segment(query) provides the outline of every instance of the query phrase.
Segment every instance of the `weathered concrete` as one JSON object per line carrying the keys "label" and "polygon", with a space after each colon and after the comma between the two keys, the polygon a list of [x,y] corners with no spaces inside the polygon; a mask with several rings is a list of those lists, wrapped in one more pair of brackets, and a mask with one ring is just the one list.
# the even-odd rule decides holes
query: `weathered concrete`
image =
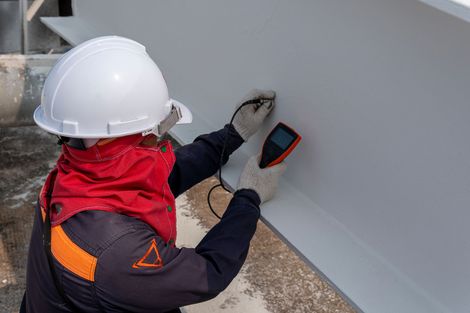
{"label": "weathered concrete", "polygon": [[33,214],[33,204],[36,200],[40,188],[58,156],[59,150],[55,138],[36,127],[20,127],[16,128],[0,128],[0,174],[1,178],[0,183],[0,313],[17,313],[24,290],[28,244],[32,228]]}
{"label": "weathered concrete", "polygon": [[57,54],[47,55],[23,55],[12,54],[8,55],[0,55],[0,126],[8,126],[33,125],[33,120],[32,115],[35,109],[40,103],[41,92],[47,75],[53,65],[61,55]]}

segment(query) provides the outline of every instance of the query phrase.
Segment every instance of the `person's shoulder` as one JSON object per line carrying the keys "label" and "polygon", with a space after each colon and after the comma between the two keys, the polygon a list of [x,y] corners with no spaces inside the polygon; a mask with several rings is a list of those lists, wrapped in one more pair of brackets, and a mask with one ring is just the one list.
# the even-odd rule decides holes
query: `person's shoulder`
{"label": "person's shoulder", "polygon": [[148,236],[155,236],[155,233],[149,225],[139,219],[124,215],[110,212],[100,211],[85,211],[77,214],[61,224],[65,231],[71,238],[74,242],[91,254],[98,257],[100,254],[114,244],[120,238],[136,232],[145,234]]}
{"label": "person's shoulder", "polygon": [[144,268],[155,269],[161,267],[164,261],[167,263],[179,254],[179,249],[175,248],[167,243],[146,223],[136,218],[116,213],[101,211],[86,211],[77,214],[68,220],[63,225],[64,229],[74,242],[89,253],[97,258],[97,272],[101,270],[105,272],[109,269],[131,270],[138,268]]}

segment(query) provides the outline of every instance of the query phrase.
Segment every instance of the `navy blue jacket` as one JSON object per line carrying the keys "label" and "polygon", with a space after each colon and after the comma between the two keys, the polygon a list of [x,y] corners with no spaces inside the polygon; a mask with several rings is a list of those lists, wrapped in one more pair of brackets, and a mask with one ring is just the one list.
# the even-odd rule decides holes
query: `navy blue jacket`
{"label": "navy blue jacket", "polygon": [[[128,216],[101,211],[86,211],[77,214],[61,224],[64,236],[70,247],[65,244],[65,249],[83,250],[93,261],[91,279],[84,279],[68,269],[61,261],[54,258],[54,268],[66,295],[79,312],[157,312],[178,311],[178,307],[211,299],[223,291],[238,273],[247,256],[250,240],[254,234],[259,216],[260,199],[255,191],[244,189],[236,192],[220,222],[214,226],[195,248],[177,248],[166,245],[150,226],[139,220]],[[228,141],[224,163],[228,160],[228,156],[242,144],[243,140],[232,126],[226,126],[222,130],[198,137],[193,143],[175,150],[176,162],[169,179],[171,190],[176,197],[201,181],[214,174],[218,169],[223,143],[228,135]],[[26,292],[22,304],[21,313],[35,313],[74,312],[61,297],[55,286],[42,241],[44,223],[40,208],[36,206],[36,211],[28,259]]]}

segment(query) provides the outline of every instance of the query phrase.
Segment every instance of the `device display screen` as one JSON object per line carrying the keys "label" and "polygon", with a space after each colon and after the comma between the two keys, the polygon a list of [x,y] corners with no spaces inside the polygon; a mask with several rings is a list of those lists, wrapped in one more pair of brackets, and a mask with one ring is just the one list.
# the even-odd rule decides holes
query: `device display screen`
{"label": "device display screen", "polygon": [[292,142],[295,138],[286,131],[281,128],[280,128],[272,135],[271,140],[276,144],[282,149],[284,150],[288,148],[288,147]]}

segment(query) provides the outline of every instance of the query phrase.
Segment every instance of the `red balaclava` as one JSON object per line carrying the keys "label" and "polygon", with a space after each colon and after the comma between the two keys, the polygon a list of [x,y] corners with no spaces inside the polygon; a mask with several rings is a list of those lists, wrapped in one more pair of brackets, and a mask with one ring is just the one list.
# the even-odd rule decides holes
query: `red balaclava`
{"label": "red balaclava", "polygon": [[[149,224],[163,240],[173,246],[176,239],[176,227],[175,200],[168,184],[168,178],[175,162],[175,157],[170,141],[157,142],[155,135],[144,136],[137,134],[111,140],[102,140],[85,150],[74,149],[64,144],[56,166],[49,175],[40,196],[40,204],[45,207],[49,206],[52,226],[58,225],[79,212],[90,210],[99,210],[117,213],[137,218]],[[47,194],[48,190],[53,190],[49,198]]]}

